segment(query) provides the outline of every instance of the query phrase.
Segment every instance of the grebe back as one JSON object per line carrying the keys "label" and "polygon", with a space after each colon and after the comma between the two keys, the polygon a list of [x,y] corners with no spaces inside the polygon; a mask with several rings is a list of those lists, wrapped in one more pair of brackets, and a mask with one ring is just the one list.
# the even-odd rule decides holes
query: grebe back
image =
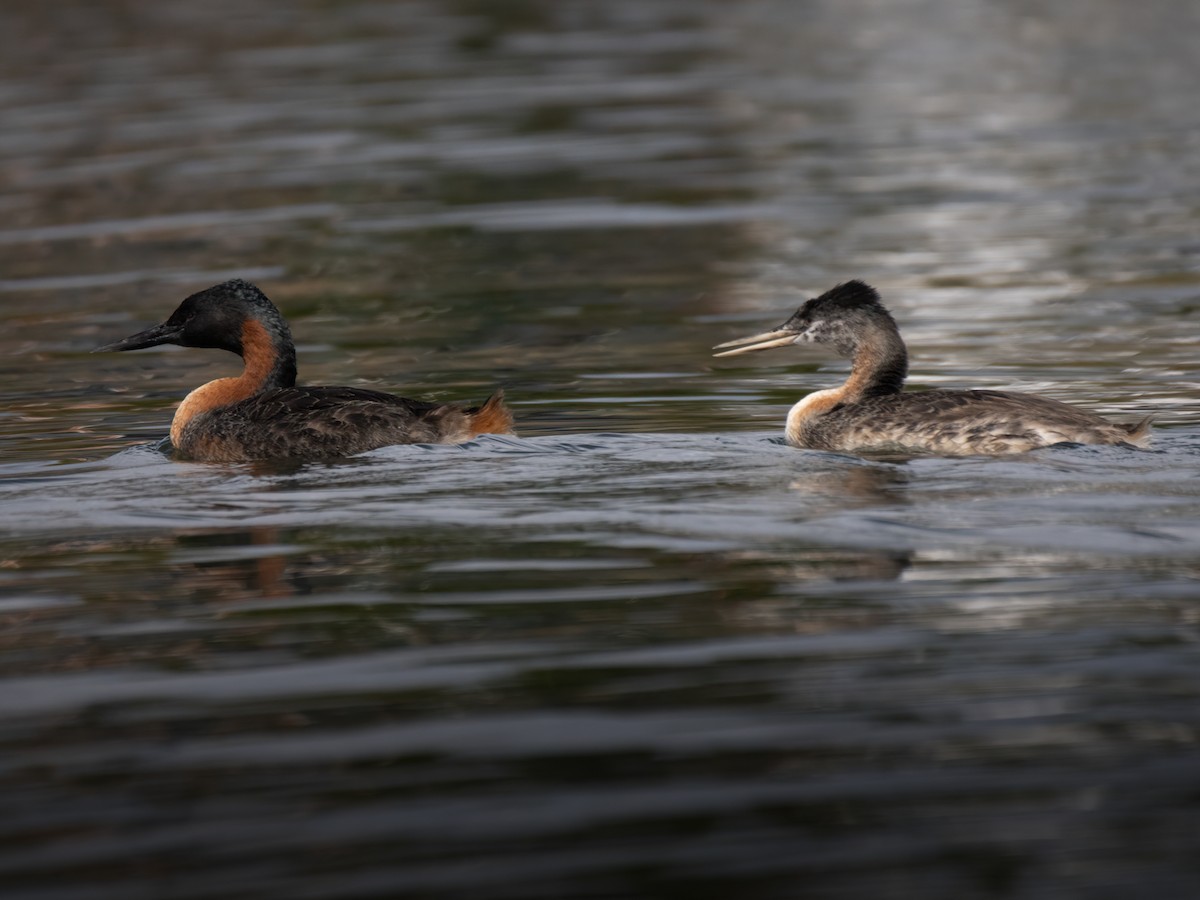
{"label": "grebe back", "polygon": [[93,352],[134,350],[164,344],[228,350],[244,358],[244,372],[238,377],[216,379],[190,392],[179,406],[171,424],[170,440],[181,456],[197,460],[229,462],[274,459],[318,459],[342,457],[393,444],[418,443],[460,443],[482,433],[512,433],[512,416],[498,391],[479,408],[464,409],[455,405],[426,403],[376,391],[350,387],[305,387],[296,385],[296,357],[290,329],[277,308],[254,284],[233,279],[187,297],[164,323],[99,348]]}
{"label": "grebe back", "polygon": [[902,391],[908,370],[907,350],[891,314],[883,307],[875,290],[861,281],[849,281],[804,304],[778,329],[718,345],[717,358],[805,343],[827,346],[840,356],[854,360],[849,378],[839,387],[811,393],[790,409],[786,426],[787,443],[802,448],[855,451],[890,450],[956,455],[1017,453],[1062,442],[1143,445],[1148,441],[1149,417],[1136,424],[1119,424],[1055,400],[1031,394],[985,390]]}

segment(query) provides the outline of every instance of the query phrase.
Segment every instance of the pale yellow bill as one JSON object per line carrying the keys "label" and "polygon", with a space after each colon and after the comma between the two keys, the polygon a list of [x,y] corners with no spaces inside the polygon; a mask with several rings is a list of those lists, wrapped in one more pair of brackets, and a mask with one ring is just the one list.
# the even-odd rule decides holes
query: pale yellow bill
{"label": "pale yellow bill", "polygon": [[795,332],[784,330],[777,330],[737,339],[713,347],[714,351],[730,347],[736,348],[713,354],[715,357],[726,357],[754,351],[759,351],[791,345],[795,340],[797,336]]}

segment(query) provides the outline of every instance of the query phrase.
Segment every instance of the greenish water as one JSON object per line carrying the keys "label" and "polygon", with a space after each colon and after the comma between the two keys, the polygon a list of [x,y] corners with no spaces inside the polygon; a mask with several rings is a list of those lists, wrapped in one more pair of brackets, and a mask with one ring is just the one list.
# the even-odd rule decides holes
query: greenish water
{"label": "greenish water", "polygon": [[[0,13],[0,322],[0,893],[22,898],[395,897],[1193,897],[1200,874],[1200,444],[1195,315],[1200,296],[1196,12],[1185,4],[917,2],[886,8],[864,2],[361,3],[72,3]],[[359,385],[460,403],[506,388],[520,432],[455,447],[393,447],[332,464],[197,465],[158,452],[177,401],[202,381],[237,371],[233,356],[194,349],[91,356],[90,349],[163,319],[186,293],[235,275],[257,281],[292,321],[303,382]],[[854,276],[878,286],[910,341],[914,385],[1035,390],[1126,421],[1156,414],[1153,449],[1058,447],[1014,459],[886,460],[791,450],[779,438],[789,404],[844,377],[843,363],[798,352],[713,362],[711,345],[779,323],[801,300]]]}

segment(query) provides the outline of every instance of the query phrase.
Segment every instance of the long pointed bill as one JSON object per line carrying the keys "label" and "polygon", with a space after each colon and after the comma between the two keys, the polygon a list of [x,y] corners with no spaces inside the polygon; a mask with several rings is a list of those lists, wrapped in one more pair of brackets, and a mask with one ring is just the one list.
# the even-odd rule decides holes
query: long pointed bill
{"label": "long pointed bill", "polygon": [[797,337],[797,332],[786,330],[776,330],[738,339],[718,345],[712,349],[732,348],[719,353],[715,353],[713,357],[724,357],[788,346],[794,343]]}
{"label": "long pointed bill", "polygon": [[182,332],[182,327],[163,323],[123,339],[96,348],[93,352],[125,351],[141,349],[158,345],[177,342]]}

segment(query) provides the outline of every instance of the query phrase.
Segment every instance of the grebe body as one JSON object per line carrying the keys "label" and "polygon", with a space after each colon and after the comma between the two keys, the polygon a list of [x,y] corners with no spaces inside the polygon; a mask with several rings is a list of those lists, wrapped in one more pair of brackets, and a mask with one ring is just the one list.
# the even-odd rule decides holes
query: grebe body
{"label": "grebe body", "polygon": [[849,281],[806,303],[778,329],[719,345],[718,357],[807,343],[828,347],[840,356],[853,360],[850,376],[840,387],[814,392],[792,407],[786,420],[786,439],[791,445],[803,448],[861,452],[877,450],[945,455],[1010,454],[1061,443],[1144,445],[1148,439],[1149,418],[1135,424],[1118,424],[1061,402],[1032,394],[986,390],[903,391],[908,369],[907,350],[896,325],[873,288],[859,281]]}
{"label": "grebe body", "polygon": [[164,344],[228,350],[243,357],[244,369],[241,376],[217,379],[190,392],[177,409],[170,430],[171,443],[180,455],[194,460],[228,462],[275,459],[325,459],[351,455],[384,446],[411,443],[460,443],[482,433],[512,433],[513,421],[499,391],[478,409],[428,403],[361,388],[297,386],[295,349],[287,323],[272,302],[257,287],[245,281],[233,279],[187,297],[164,323],[100,348],[96,352],[133,350]]}

